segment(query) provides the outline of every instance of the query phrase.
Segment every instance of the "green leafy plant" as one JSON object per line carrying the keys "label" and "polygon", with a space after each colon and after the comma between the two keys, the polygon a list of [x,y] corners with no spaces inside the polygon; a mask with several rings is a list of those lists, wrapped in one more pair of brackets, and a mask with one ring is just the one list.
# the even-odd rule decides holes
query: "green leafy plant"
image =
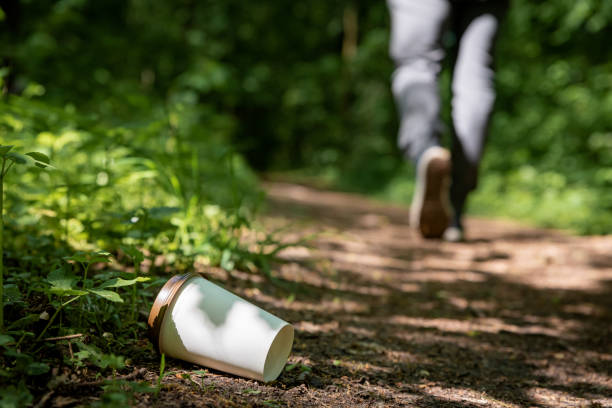
{"label": "green leafy plant", "polygon": [[77,342],[78,352],[74,353],[75,359],[78,365],[83,365],[83,361],[89,361],[97,367],[103,370],[109,368],[113,370],[113,373],[125,367],[125,358],[122,356],[118,356],[114,354],[108,354],[104,353],[94,345],[89,345],[82,342]]}
{"label": "green leafy plant", "polygon": [[[63,258],[67,261],[78,263],[83,268],[83,275],[79,277],[75,275],[69,263],[60,266],[51,272],[47,277],[46,281],[50,286],[45,291],[50,295],[58,296],[60,300],[53,315],[51,317],[45,327],[38,336],[37,340],[42,339],[47,330],[53,323],[60,312],[67,306],[77,300],[85,298],[89,295],[95,295],[108,301],[116,303],[123,303],[123,299],[116,291],[110,290],[134,285],[140,282],[148,281],[149,277],[136,277],[132,279],[124,279],[116,277],[97,283],[92,279],[87,280],[87,275],[91,265],[101,262],[106,263],[110,262],[110,253],[101,251],[89,252],[79,251],[71,256]],[[83,310],[80,307],[79,316],[80,322]],[[63,301],[64,297],[69,297],[67,300]]]}
{"label": "green leafy plant", "polygon": [[50,160],[45,154],[38,152],[29,152],[25,156],[11,150],[15,147],[11,145],[0,145],[0,159],[2,160],[0,172],[0,332],[4,331],[4,292],[3,288],[4,276],[3,249],[4,251],[4,221],[3,217],[4,205],[4,186],[5,178],[11,168],[15,165],[23,165],[28,163],[28,156],[37,167],[44,168],[50,166]]}
{"label": "green leafy plant", "polygon": [[85,289],[88,285],[87,278],[88,272],[91,265],[97,263],[110,263],[110,258],[111,254],[103,251],[91,252],[78,251],[71,256],[63,258],[67,261],[72,261],[77,263],[81,265],[83,272],[82,284]]}
{"label": "green leafy plant", "polygon": [[92,407],[106,407],[111,408],[119,406],[132,406],[133,404],[135,395],[139,393],[151,393],[155,392],[155,388],[144,382],[129,381],[116,379],[106,381],[102,387],[103,393],[99,401],[93,402]]}
{"label": "green leafy plant", "polygon": [[31,405],[34,399],[32,395],[28,389],[23,381],[16,386],[12,385],[5,388],[0,389],[0,407],[20,407],[27,406]]}
{"label": "green leafy plant", "polygon": [[49,372],[50,368],[48,364],[41,361],[33,355],[19,350],[19,342],[16,343],[14,338],[8,335],[0,334],[0,348],[5,350],[0,354],[5,361],[10,360],[12,364],[7,364],[0,367],[0,377],[7,378],[16,378],[20,380],[16,385],[3,386],[0,390],[0,407],[17,407],[31,405],[33,398],[24,381],[25,377],[34,377],[43,375]]}
{"label": "green leafy plant", "polygon": [[[143,253],[134,246],[130,245],[122,245],[120,248],[130,257],[133,263],[134,273],[135,279],[141,279],[141,281],[148,280],[147,278],[139,278],[140,272],[140,266],[144,259]],[[131,320],[134,321],[136,316],[137,308],[137,298],[136,287],[134,286],[132,287],[131,312]]]}
{"label": "green leafy plant", "polygon": [[161,390],[161,386],[163,378],[166,375],[165,370],[166,365],[165,360],[165,354],[163,353],[162,352],[160,360],[159,375],[157,381],[157,382],[155,393],[156,398]]}

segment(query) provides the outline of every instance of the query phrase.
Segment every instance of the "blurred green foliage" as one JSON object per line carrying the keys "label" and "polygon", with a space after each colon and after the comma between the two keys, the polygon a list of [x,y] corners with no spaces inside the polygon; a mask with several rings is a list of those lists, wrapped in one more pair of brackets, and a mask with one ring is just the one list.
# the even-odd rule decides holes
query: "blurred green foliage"
{"label": "blurred green foliage", "polygon": [[[104,170],[111,181],[137,177],[144,186],[151,182],[147,172],[158,172],[159,187],[178,198],[172,205],[186,207],[193,196],[226,204],[233,199],[227,188],[227,149],[240,153],[255,170],[288,172],[298,169],[302,175],[313,175],[338,187],[405,201],[410,200],[412,172],[395,146],[397,118],[388,83],[393,67],[388,55],[388,14],[385,3],[378,1],[244,2],[239,0],[166,2],[142,0],[96,2],[84,0],[2,0],[3,15],[0,48],[4,66],[0,71],[5,92],[21,94],[22,98],[4,96],[4,107],[40,112],[31,122],[32,133],[49,132],[60,139],[64,128],[49,122],[68,116],[81,118],[77,137],[81,152],[92,152],[97,174]],[[514,0],[501,32],[497,49],[498,99],[482,173],[481,190],[472,201],[472,210],[531,219],[543,224],[576,229],[582,232],[606,233],[612,231],[612,63],[610,46],[612,3],[602,0]],[[102,164],[104,153],[141,157],[134,176],[127,168],[108,170]],[[182,177],[180,187],[173,180],[174,173],[189,174],[195,162],[206,175],[206,185],[196,178]],[[442,97],[449,99],[449,75],[442,74]],[[235,191],[247,188],[254,180],[250,175]],[[232,156],[237,166],[248,172],[237,154]],[[35,134],[32,141],[45,139]]]}
{"label": "blurred green foliage", "polygon": [[0,40],[3,60],[0,108],[0,136],[4,144],[36,148],[48,154],[59,169],[48,173],[26,171],[13,175],[14,189],[7,190],[8,220],[18,230],[32,226],[72,245],[89,248],[117,248],[120,243],[134,244],[173,256],[203,256],[204,263],[233,265],[239,256],[227,252],[238,251],[240,235],[261,200],[255,176],[229,142],[238,123],[217,98],[224,95],[232,99],[227,67],[199,50],[204,33],[191,32],[187,5],[175,16],[173,6],[139,1],[102,3],[82,1],[4,1],[0,4],[6,16]]}
{"label": "blurred green foliage", "polygon": [[[514,0],[501,30],[496,51],[498,102],[492,120],[489,141],[482,166],[480,186],[471,201],[470,210],[476,213],[528,220],[544,226],[572,229],[582,233],[612,233],[612,50],[608,44],[612,34],[612,3],[598,0],[562,0],[534,2],[523,0]],[[409,201],[413,186],[413,170],[406,165],[401,173],[392,177],[377,193],[381,197],[403,202]],[[447,105],[450,98],[448,72],[444,72],[441,79],[443,96]],[[448,122],[451,113],[446,111],[445,116]]]}
{"label": "blurred green foliage", "polygon": [[[207,264],[219,264],[224,249],[237,246],[241,228],[247,225],[250,214],[260,200],[255,178],[243,161],[227,145],[213,139],[193,138],[192,132],[200,133],[198,125],[192,128],[182,107],[175,106],[168,111],[138,117],[139,123],[127,122],[114,126],[76,114],[71,104],[63,109],[19,96],[10,96],[0,103],[0,131],[7,142],[19,146],[35,146],[49,156],[57,168],[52,171],[42,172],[36,169],[19,169],[7,177],[9,186],[6,190],[7,214],[5,221],[15,233],[33,229],[74,247],[86,249],[105,248],[118,248],[120,244],[132,244],[147,248],[157,253],[176,254],[188,256],[205,255]],[[20,239],[12,238],[12,243],[19,248]],[[176,114],[176,125],[172,123]]]}
{"label": "blurred green foliage", "polygon": [[514,2],[501,36],[498,51],[498,103],[492,126],[489,150],[485,158],[481,191],[474,200],[474,208],[481,212],[494,213],[534,220],[548,226],[567,227],[588,233],[611,233],[612,228],[612,50],[608,45],[612,32],[612,3],[598,0],[564,0],[532,2],[522,0]]}

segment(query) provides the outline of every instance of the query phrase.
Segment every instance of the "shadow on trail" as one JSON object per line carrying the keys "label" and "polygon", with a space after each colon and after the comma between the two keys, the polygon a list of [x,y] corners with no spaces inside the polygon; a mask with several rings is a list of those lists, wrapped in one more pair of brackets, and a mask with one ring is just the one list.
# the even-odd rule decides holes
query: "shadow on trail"
{"label": "shadow on trail", "polygon": [[[298,331],[297,338],[305,345],[296,347],[295,353],[311,360],[314,374],[319,376],[321,386],[333,386],[336,379],[346,375],[359,383],[383,381],[386,386],[393,387],[398,383],[408,384],[433,383],[446,388],[469,388],[498,400],[520,405],[536,403],[527,391],[535,387],[558,390],[580,398],[612,398],[612,387],[576,378],[560,385],[556,381],[575,369],[574,359],[580,357],[582,369],[609,376],[609,367],[600,360],[597,353],[609,353],[610,330],[604,329],[611,319],[609,315],[589,318],[563,312],[563,308],[581,301],[581,293],[537,290],[495,279],[479,283],[430,284],[419,292],[407,295],[388,287],[391,295],[378,298],[347,291],[332,290],[320,297],[332,296],[369,303],[372,307],[365,313],[319,312],[309,316],[314,323],[321,326],[334,321],[339,323],[337,328],[313,333]],[[486,316],[476,316],[469,308],[457,307],[437,294],[443,290],[449,295],[472,296],[473,300],[492,299],[497,309]],[[285,309],[277,312],[291,321],[299,322],[304,319],[300,310]],[[525,296],[524,306],[519,308],[502,306],[518,292]],[[611,306],[607,295],[589,298],[592,303]],[[328,290],[306,286],[311,303],[317,302],[314,292]],[[495,324],[478,326],[478,321],[493,318]],[[478,286],[498,288],[491,292],[483,292]],[[548,300],[560,295],[564,299],[561,303]],[[557,327],[565,322],[573,323],[567,327]],[[507,311],[522,314],[523,318],[518,317]],[[497,295],[498,291],[506,292],[506,296]],[[412,323],[401,323],[402,318]]]}
{"label": "shadow on trail", "polygon": [[[293,302],[257,301],[260,305],[295,324],[297,328],[294,358],[312,368],[302,379],[286,372],[278,382],[291,389],[306,382],[311,388],[325,390],[351,388],[363,402],[382,401],[387,405],[477,407],[484,403],[496,406],[560,406],[612,399],[612,352],[610,340],[612,336],[612,267],[602,245],[578,245],[575,238],[543,230],[519,230],[515,227],[481,221],[473,222],[474,242],[467,244],[452,244],[421,240],[408,230],[406,210],[373,207],[366,201],[335,193],[321,193],[300,187],[287,197],[278,198],[285,187],[272,188],[274,215],[292,218],[314,219],[315,225],[338,230],[339,236],[315,239],[312,259],[299,259],[289,272],[279,266],[281,278],[293,283],[294,291],[258,283],[258,289],[269,299],[294,298]],[[538,252],[537,245],[542,245],[542,251],[570,253],[569,262],[575,262],[575,276],[555,258],[543,257],[541,261],[522,255],[521,250]],[[362,224],[364,214],[370,218],[366,225]],[[369,215],[379,211],[379,218]]]}

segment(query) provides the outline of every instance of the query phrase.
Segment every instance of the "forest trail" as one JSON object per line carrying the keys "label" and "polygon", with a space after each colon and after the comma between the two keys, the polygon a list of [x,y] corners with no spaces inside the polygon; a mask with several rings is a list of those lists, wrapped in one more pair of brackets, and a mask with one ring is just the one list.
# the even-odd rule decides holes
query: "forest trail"
{"label": "forest trail", "polygon": [[[578,237],[557,231],[532,228],[510,222],[472,218],[467,219],[467,243],[451,243],[422,239],[407,226],[408,209],[375,202],[356,195],[323,191],[292,184],[266,183],[270,202],[264,221],[269,228],[282,228],[286,241],[312,236],[308,247],[290,247],[281,253],[285,262],[275,266],[274,273],[284,284],[271,285],[259,275],[237,273],[226,286],[295,325],[296,339],[288,367],[278,380],[267,385],[214,372],[202,376],[201,389],[178,377],[163,380],[172,388],[163,390],[157,403],[184,406],[212,406],[413,407],[612,407],[612,237]],[[172,370],[194,370],[194,366],[171,359]]]}

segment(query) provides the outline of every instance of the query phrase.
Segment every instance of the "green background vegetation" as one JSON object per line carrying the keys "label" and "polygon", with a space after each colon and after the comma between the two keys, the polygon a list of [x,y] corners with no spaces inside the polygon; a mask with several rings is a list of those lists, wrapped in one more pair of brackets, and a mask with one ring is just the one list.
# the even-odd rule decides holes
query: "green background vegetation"
{"label": "green background vegetation", "polygon": [[[121,141],[144,153],[151,140],[163,140],[162,121],[181,130],[183,142],[205,152],[223,146],[245,157],[252,169],[322,180],[335,187],[369,193],[408,203],[412,188],[412,171],[395,147],[396,116],[388,81],[393,68],[388,56],[388,17],[385,2],[261,2],[247,5],[240,0],[196,2],[114,1],[99,3],[80,0],[48,1],[5,1],[2,42],[4,101],[7,107],[17,104],[26,112],[33,103],[47,120],[33,119],[33,132],[50,131],[45,108],[78,118],[85,133],[104,126],[122,134]],[[612,228],[612,66],[608,41],[611,33],[612,5],[602,0],[554,0],[538,2],[515,0],[504,24],[497,49],[498,99],[485,160],[480,192],[472,199],[472,211],[532,220],[542,225],[573,229],[585,233],[608,233]],[[4,139],[24,138],[7,113],[4,118]],[[92,153],[111,148],[118,143],[92,136],[97,141],[86,146]],[[442,93],[448,101],[448,73],[442,75]],[[449,35],[444,41],[451,45],[456,39]]]}
{"label": "green background vegetation", "polygon": [[[53,169],[18,165],[6,176],[4,210],[5,318],[8,331],[0,336],[3,352],[0,380],[7,383],[2,403],[19,405],[44,388],[34,380],[49,373],[51,362],[32,357],[53,347],[36,339],[83,332],[85,322],[94,322],[96,332],[111,334],[79,345],[67,364],[96,366],[101,370],[120,370],[125,364],[121,353],[133,355],[145,329],[143,318],[165,271],[151,269],[147,280],[141,279],[140,262],[161,255],[176,270],[193,268],[194,263],[269,273],[269,261],[278,245],[274,237],[259,230],[252,217],[263,202],[256,173],[310,182],[407,203],[412,191],[413,170],[395,146],[397,118],[388,83],[393,67],[388,55],[388,16],[385,3],[379,0],[352,1],[173,1],[1,0],[0,5],[0,143],[20,153],[39,151],[49,156]],[[571,229],[583,233],[612,232],[612,48],[612,2],[605,0],[514,0],[497,47],[498,98],[479,190],[470,203],[471,212],[524,219],[543,225]],[[449,74],[442,74],[442,94],[448,102]],[[141,284],[137,298],[131,287]],[[109,261],[107,268],[93,266]]]}

